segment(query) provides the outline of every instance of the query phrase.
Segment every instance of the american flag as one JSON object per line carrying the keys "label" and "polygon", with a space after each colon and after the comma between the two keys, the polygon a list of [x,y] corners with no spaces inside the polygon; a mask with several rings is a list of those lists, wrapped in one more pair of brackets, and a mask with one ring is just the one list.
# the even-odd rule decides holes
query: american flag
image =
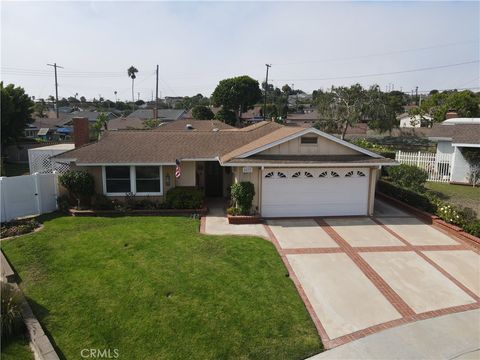
{"label": "american flag", "polygon": [[181,174],[181,171],[180,162],[177,158],[176,163],[175,176],[176,178],[180,178]]}

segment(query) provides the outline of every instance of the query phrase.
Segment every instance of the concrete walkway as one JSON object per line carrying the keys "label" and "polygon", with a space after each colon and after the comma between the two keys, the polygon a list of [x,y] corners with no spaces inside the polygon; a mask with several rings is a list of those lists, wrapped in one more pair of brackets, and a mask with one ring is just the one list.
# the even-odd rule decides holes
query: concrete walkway
{"label": "concrete walkway", "polygon": [[337,359],[383,359],[460,359],[467,360],[480,359],[480,309],[451,314],[412,323],[389,329],[354,341],[317,355],[310,358],[310,360]]}
{"label": "concrete walkway", "polygon": [[248,236],[248,235],[261,237],[269,239],[268,234],[263,224],[245,224],[233,225],[228,223],[225,210],[221,203],[216,203],[212,204],[209,204],[209,211],[205,219],[204,233],[214,235],[237,235]]}

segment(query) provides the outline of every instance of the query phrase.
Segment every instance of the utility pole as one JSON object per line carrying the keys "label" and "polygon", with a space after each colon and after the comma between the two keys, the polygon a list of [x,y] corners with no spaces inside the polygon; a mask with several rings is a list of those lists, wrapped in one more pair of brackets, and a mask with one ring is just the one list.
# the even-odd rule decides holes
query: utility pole
{"label": "utility pole", "polygon": [[264,121],[266,120],[267,102],[268,84],[268,77],[269,69],[271,66],[271,64],[265,64],[266,68],[266,75],[265,92],[264,109],[263,113],[263,117]]}
{"label": "utility pole", "polygon": [[140,100],[140,92],[137,92],[137,101]]}
{"label": "utility pole", "polygon": [[418,105],[418,86],[416,86],[415,91],[415,97],[416,105]]}
{"label": "utility pole", "polygon": [[158,105],[159,95],[158,90],[159,72],[159,66],[157,63],[156,70],[156,88],[155,105],[155,120],[158,120]]}
{"label": "utility pole", "polygon": [[56,117],[58,120],[59,116],[58,101],[58,89],[57,72],[57,67],[63,69],[63,67],[59,66],[55,63],[53,64],[47,64],[47,66],[51,66],[54,67],[55,81],[56,102]]}

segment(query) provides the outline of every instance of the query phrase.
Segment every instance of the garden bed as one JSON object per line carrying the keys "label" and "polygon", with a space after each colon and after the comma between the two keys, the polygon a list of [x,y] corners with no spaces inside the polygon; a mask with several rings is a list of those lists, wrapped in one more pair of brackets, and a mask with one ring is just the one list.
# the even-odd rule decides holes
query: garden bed
{"label": "garden bed", "polygon": [[71,216],[84,217],[91,217],[98,216],[109,217],[132,216],[189,216],[193,214],[197,214],[201,216],[206,215],[208,211],[208,207],[203,207],[198,209],[162,209],[140,210],[99,210],[89,209],[85,210],[69,209],[69,213]]}
{"label": "garden bed", "polygon": [[0,237],[3,239],[22,235],[33,232],[41,228],[42,224],[34,218],[16,220],[6,223],[1,223]]}
{"label": "garden bed", "polygon": [[255,224],[262,223],[263,219],[258,215],[227,215],[228,220],[229,224]]}

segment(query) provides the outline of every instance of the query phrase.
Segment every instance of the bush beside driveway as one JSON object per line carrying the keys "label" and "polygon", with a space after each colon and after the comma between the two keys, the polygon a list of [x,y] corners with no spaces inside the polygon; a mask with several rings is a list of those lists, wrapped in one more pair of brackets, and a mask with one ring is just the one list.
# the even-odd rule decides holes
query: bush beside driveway
{"label": "bush beside driveway", "polygon": [[45,222],[44,230],[1,243],[2,248],[22,279],[21,286],[39,320],[52,337],[61,354],[69,359],[79,358],[81,349],[118,349],[120,358],[133,359],[194,359],[227,358],[273,359],[302,359],[320,352],[322,347],[318,334],[273,245],[266,240],[253,237],[223,236],[207,236],[198,233],[199,221],[185,218],[134,217],[114,218],[86,218],[58,217]]}

